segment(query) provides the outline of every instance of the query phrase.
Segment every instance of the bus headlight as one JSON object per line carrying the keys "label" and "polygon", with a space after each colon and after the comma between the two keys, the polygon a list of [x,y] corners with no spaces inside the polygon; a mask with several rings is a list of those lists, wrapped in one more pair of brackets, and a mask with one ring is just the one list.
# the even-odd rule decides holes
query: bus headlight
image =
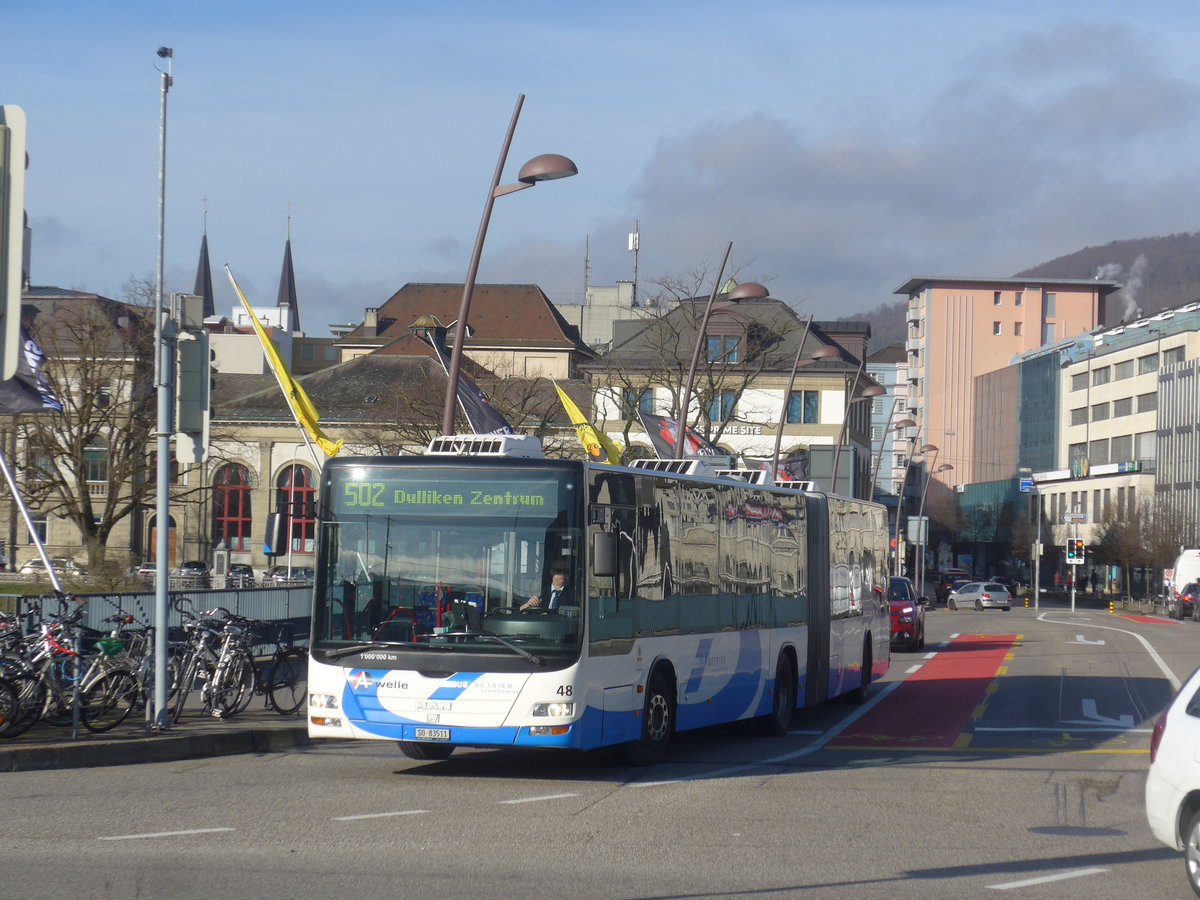
{"label": "bus headlight", "polygon": [[337,709],[339,706],[338,696],[325,694],[309,694],[309,707],[317,709]]}
{"label": "bus headlight", "polygon": [[562,718],[563,717],[570,717],[574,715],[574,702],[551,702],[549,703],[539,703],[534,705],[532,712],[533,716]]}

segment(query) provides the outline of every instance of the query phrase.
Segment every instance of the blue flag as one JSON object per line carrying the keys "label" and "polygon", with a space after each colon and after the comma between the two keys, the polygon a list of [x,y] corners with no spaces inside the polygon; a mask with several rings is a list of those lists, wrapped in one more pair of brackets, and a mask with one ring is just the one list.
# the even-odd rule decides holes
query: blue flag
{"label": "blue flag", "polygon": [[11,414],[54,411],[61,412],[63,408],[42,369],[46,354],[23,325],[20,333],[22,347],[14,377],[0,383],[0,414]]}

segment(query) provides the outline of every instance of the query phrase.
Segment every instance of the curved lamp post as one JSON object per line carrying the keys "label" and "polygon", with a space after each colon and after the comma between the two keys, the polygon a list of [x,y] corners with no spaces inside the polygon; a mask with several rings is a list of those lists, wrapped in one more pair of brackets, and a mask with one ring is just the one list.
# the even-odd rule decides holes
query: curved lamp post
{"label": "curved lamp post", "polygon": [[[861,376],[865,368],[865,358],[860,363],[846,401],[843,419],[834,453],[830,486],[830,491],[836,494],[839,462],[841,446],[846,436],[849,416],[853,404],[860,401],[880,396],[886,393],[886,389],[878,385],[867,386],[860,395],[854,396]],[[853,497],[854,489],[854,480],[851,476],[850,493]]]}
{"label": "curved lamp post", "polygon": [[[925,482],[922,491],[918,511],[918,520],[921,525],[925,525],[923,518],[926,497],[932,474],[938,474],[948,471],[953,470],[954,466],[945,462],[930,473],[927,468]],[[918,596],[923,595],[924,583],[924,571],[923,554],[927,546],[927,534],[928,530],[927,526],[918,530],[918,554],[915,560],[921,563],[919,570],[921,587]],[[934,460],[936,463],[937,452],[934,453]]]}
{"label": "curved lamp post", "polygon": [[787,388],[784,394],[774,445],[770,475],[773,482],[778,482],[778,465],[781,449],[782,437],[787,418],[787,414],[798,368],[825,358],[835,357],[839,355],[837,349],[828,345],[824,345],[816,349],[807,359],[802,362],[801,355],[810,330],[813,318],[811,314],[805,325],[804,333],[798,345]]}
{"label": "curved lamp post", "polygon": [[[877,482],[878,472],[881,464],[884,445],[886,441],[881,437],[879,448],[877,452],[872,470],[872,475],[869,494],[867,499],[874,500],[874,493]],[[898,431],[904,428],[915,427],[917,423],[909,417],[891,424],[884,430],[884,436],[890,431]],[[894,415],[896,406],[900,398],[896,397],[893,402],[892,411],[888,419],[889,424]]]}
{"label": "curved lamp post", "polygon": [[[918,449],[914,446],[919,435],[914,435],[910,440],[910,450],[906,461],[897,511],[896,528],[895,538],[897,547],[895,574],[899,574],[900,565],[899,538],[901,531],[902,516],[906,507],[908,478],[914,456],[929,453],[937,453],[939,449],[936,445],[927,444]],[[917,581],[923,583],[923,575]]]}
{"label": "curved lamp post", "polygon": [[[707,327],[714,303],[717,297],[725,267],[728,261],[732,246],[731,241],[727,247],[701,321],[685,387],[681,399],[674,456],[678,459],[682,459],[688,416],[688,411],[701,349],[706,337]],[[737,285],[723,296],[729,302],[736,303],[743,300],[760,299],[768,296],[770,291],[764,286],[756,282],[746,282]]]}
{"label": "curved lamp post", "polygon": [[495,198],[530,187],[538,182],[572,176],[578,173],[577,167],[569,158],[556,154],[543,154],[528,161],[519,171],[516,185],[500,185],[500,181],[524,98],[522,93],[518,98],[489,190],[466,276],[448,372],[448,380],[443,412],[442,435],[453,435],[459,374],[469,312],[483,245]]}

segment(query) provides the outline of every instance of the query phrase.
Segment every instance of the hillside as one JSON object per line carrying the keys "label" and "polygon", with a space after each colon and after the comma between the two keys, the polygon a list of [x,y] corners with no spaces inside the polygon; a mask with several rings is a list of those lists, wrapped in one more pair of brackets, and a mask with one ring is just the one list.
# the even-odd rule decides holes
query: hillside
{"label": "hillside", "polygon": [[[1109,298],[1104,320],[1110,324],[1142,314],[1149,314],[1200,298],[1200,232],[1115,241],[1101,246],[1089,247],[1015,273],[1010,277],[1047,278],[1100,278],[1125,283],[1125,288]],[[838,320],[868,321],[872,330],[871,347],[880,348],[905,338],[905,300],[890,304],[882,304],[872,311],[844,317]]]}

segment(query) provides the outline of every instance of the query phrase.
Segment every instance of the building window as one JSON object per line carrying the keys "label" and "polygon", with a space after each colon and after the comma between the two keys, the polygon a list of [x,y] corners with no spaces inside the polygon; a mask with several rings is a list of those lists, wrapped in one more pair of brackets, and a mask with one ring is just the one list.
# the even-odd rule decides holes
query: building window
{"label": "building window", "polygon": [[1093,386],[1101,385],[1109,383],[1111,379],[1111,367],[1107,366],[1093,370],[1092,375],[1092,382]]}
{"label": "building window", "polygon": [[1138,374],[1147,374],[1157,371],[1159,367],[1159,361],[1158,354],[1156,353],[1137,358]]}
{"label": "building window", "polygon": [[993,295],[993,306],[1002,306],[1002,295],[1000,291],[995,291]]}
{"label": "building window", "polygon": [[301,360],[306,361],[315,361],[315,345],[308,343],[303,343],[300,348],[301,350]]}
{"label": "building window", "polygon": [[1013,326],[1014,330],[1014,336],[1022,336],[1022,322],[1015,322]]}
{"label": "building window", "polygon": [[1109,462],[1109,443],[1108,439],[1099,439],[1090,442],[1088,451],[1089,461],[1092,465],[1102,465]]}
{"label": "building window", "polygon": [[1019,307],[1023,305],[1023,292],[1017,291],[1015,294],[1014,305]]}
{"label": "building window", "polygon": [[250,550],[252,546],[251,482],[249,470],[244,466],[237,464],[228,464],[218,469],[213,480],[213,525],[212,532],[214,542],[223,542],[229,550]]}
{"label": "building window", "polygon": [[1157,392],[1152,392],[1137,396],[1137,410],[1139,413],[1153,411],[1157,410]]}
{"label": "building window", "polygon": [[1110,452],[1112,461],[1117,462],[1130,461],[1133,457],[1133,435],[1124,435],[1112,438]]}
{"label": "building window", "polygon": [[1181,346],[1179,347],[1171,348],[1163,351],[1163,358],[1162,362],[1164,366],[1185,362],[1185,348]]}
{"label": "building window", "polygon": [[[169,484],[174,485],[179,485],[179,464],[172,450],[172,455],[169,464]],[[149,457],[151,470],[157,473],[157,452],[152,452]]]}
{"label": "building window", "polygon": [[871,438],[872,442],[882,441],[884,430],[882,426],[872,426],[871,431]]}
{"label": "building window", "polygon": [[1113,402],[1113,417],[1116,418],[1131,415],[1133,411],[1133,398],[1122,398]]}
{"label": "building window", "polygon": [[311,471],[305,466],[294,464],[280,472],[276,482],[276,511],[289,515],[289,533],[292,550],[296,552],[314,553],[315,515],[315,493]]}
{"label": "building window", "polygon": [[1068,452],[1068,463],[1071,467],[1075,463],[1085,458],[1087,453],[1086,446],[1083,442],[1069,445]]}
{"label": "building window", "polygon": [[[39,541],[44,545],[47,541],[47,518],[43,516],[41,517],[32,517],[32,521],[34,529]],[[26,544],[33,544],[34,540],[31,533],[27,533]]]}
{"label": "building window", "polygon": [[734,335],[718,336],[709,335],[707,343],[708,347],[708,362],[715,362],[734,363],[738,361],[738,349],[739,337]]}
{"label": "building window", "polygon": [[108,452],[106,447],[93,445],[83,449],[83,464],[85,479],[88,483],[108,483]]}
{"label": "building window", "polygon": [[1048,292],[1044,294],[1044,316],[1048,318],[1055,317],[1056,315],[1056,294]]}
{"label": "building window", "polygon": [[1094,422],[1106,420],[1110,418],[1110,405],[1107,401],[1102,403],[1094,404],[1091,408],[1091,420]]}
{"label": "building window", "polygon": [[881,416],[883,412],[883,401],[877,399],[872,401],[871,408],[871,412],[873,417]]}
{"label": "building window", "polygon": [[790,424],[816,424],[819,420],[819,391],[792,391],[788,399],[786,422]]}
{"label": "building window", "polygon": [[907,456],[903,453],[895,453],[893,461],[893,468],[905,468],[907,461]]}
{"label": "building window", "polygon": [[1088,412],[1087,407],[1079,407],[1070,411],[1070,424],[1074,426],[1087,424],[1088,418]]}
{"label": "building window", "polygon": [[649,414],[654,414],[654,395],[651,389],[627,389],[622,390],[621,401],[621,414],[623,419],[631,419],[636,417],[638,412]]}
{"label": "building window", "polygon": [[1134,373],[1134,364],[1133,359],[1114,364],[1114,380],[1123,380],[1132,377]]}
{"label": "building window", "polygon": [[1088,374],[1086,372],[1077,374],[1071,376],[1071,392],[1085,390],[1088,386]]}
{"label": "building window", "polygon": [[993,324],[993,335],[997,336],[1002,335],[1002,323],[996,320]]}

